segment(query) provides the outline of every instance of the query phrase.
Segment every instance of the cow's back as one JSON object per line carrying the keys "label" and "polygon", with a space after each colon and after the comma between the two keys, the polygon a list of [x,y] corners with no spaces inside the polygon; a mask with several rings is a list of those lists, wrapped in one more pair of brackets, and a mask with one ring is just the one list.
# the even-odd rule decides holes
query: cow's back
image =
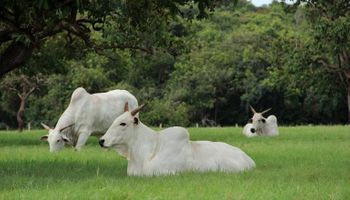
{"label": "cow's back", "polygon": [[84,88],[80,87],[78,87],[78,88],[74,90],[71,96],[70,105],[73,105],[86,98],[90,95]]}
{"label": "cow's back", "polygon": [[129,109],[135,109],[138,105],[136,98],[132,94],[125,90],[113,90],[108,92],[91,94],[87,93],[85,89],[81,88],[77,88],[72,94],[70,107],[71,111],[74,115],[75,127],[82,131],[88,131],[92,133],[104,133],[109,127],[117,116],[121,115],[124,111],[124,106],[127,101],[129,104]]}
{"label": "cow's back", "polygon": [[275,115],[270,115],[266,120],[266,129],[264,131],[266,135],[271,136],[277,136],[279,133],[278,128],[277,119]]}
{"label": "cow's back", "polygon": [[255,166],[255,162],[245,153],[241,149],[222,142],[200,141],[193,141],[191,143],[193,151],[193,160],[191,164],[193,169],[201,171],[216,171],[216,170],[228,172],[237,172],[247,170],[252,168]]}
{"label": "cow's back", "polygon": [[172,127],[163,130],[159,132],[160,154],[166,158],[167,157],[174,153],[177,153],[187,145],[189,144],[189,135],[188,131],[184,128],[180,127]]}
{"label": "cow's back", "polygon": [[267,122],[272,123],[277,125],[277,119],[275,115],[270,115],[266,120]]}
{"label": "cow's back", "polygon": [[128,102],[129,108],[130,110],[134,109],[138,107],[138,103],[135,97],[129,92],[125,90],[114,90],[104,93],[98,93],[92,94],[90,100],[93,106],[94,112],[96,112],[97,116],[98,117],[102,117],[113,118],[112,123],[116,117],[120,115],[124,112],[124,106],[126,102]]}
{"label": "cow's back", "polygon": [[188,170],[188,160],[191,156],[191,149],[190,145],[189,136],[187,130],[181,127],[172,127],[160,131],[157,139],[158,141],[156,145],[155,151],[154,151],[146,168],[149,174],[172,174],[176,172],[181,171]]}

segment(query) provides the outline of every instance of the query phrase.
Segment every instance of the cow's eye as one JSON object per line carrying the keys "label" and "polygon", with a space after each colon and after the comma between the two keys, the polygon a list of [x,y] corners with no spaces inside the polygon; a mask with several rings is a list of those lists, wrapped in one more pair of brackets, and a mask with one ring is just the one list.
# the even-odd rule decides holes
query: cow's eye
{"label": "cow's eye", "polygon": [[59,140],[57,140],[57,143],[61,141]]}
{"label": "cow's eye", "polygon": [[260,120],[264,123],[267,121],[264,119]]}
{"label": "cow's eye", "polygon": [[126,126],[126,123],[120,123],[120,126]]}

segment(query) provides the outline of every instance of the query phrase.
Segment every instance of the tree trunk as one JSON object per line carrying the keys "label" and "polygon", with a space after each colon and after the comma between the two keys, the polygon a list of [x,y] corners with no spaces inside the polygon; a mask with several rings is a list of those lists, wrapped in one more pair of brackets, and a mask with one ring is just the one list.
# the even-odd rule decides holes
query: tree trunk
{"label": "tree trunk", "polygon": [[17,113],[17,117],[18,129],[21,133],[23,131],[24,125],[24,114],[25,110],[26,98],[24,97],[20,97],[20,105]]}
{"label": "tree trunk", "polygon": [[347,101],[348,115],[348,124],[350,124],[350,85],[348,85],[347,88]]}
{"label": "tree trunk", "polygon": [[347,98],[348,116],[348,124],[350,124],[350,57],[350,53],[344,51],[339,55],[338,56],[339,68],[345,68],[343,71],[344,79],[343,77],[343,82],[345,83],[347,90]]}
{"label": "tree trunk", "polygon": [[218,100],[216,98],[214,105],[215,106],[214,113],[214,120],[216,125],[217,125],[217,121],[218,107],[218,102],[217,104]]}

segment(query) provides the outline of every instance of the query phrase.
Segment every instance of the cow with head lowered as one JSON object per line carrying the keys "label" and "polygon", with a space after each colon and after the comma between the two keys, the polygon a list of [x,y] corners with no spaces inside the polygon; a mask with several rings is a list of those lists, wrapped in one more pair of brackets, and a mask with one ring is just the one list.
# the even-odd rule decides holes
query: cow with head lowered
{"label": "cow with head lowered", "polygon": [[271,115],[266,118],[262,115],[271,110],[271,108],[268,109],[262,112],[256,112],[254,108],[250,106],[252,113],[253,111],[253,116],[250,120],[250,123],[248,123],[244,126],[243,130],[243,134],[247,136],[247,137],[262,136],[276,136],[279,134],[278,129],[277,120],[276,116],[272,115]]}
{"label": "cow with head lowered", "polygon": [[118,117],[104,135],[99,140],[100,145],[105,148],[114,148],[120,154],[128,160],[127,175],[142,176],[165,175],[173,174],[183,171],[213,171],[236,172],[252,169],[255,165],[254,161],[245,153],[240,149],[225,143],[220,142],[200,141],[190,141],[188,132],[185,128],[179,127],[173,127],[165,129],[159,132],[154,131],[142,123],[138,117],[138,113],[143,105],[129,112],[127,103],[124,113]]}
{"label": "cow with head lowered", "polygon": [[85,89],[80,87],[73,92],[69,105],[60,117],[54,129],[42,123],[42,126],[49,131],[49,134],[41,137],[41,140],[48,141],[51,152],[58,151],[62,149],[66,143],[75,147],[76,150],[79,150],[83,147],[90,135],[101,135],[105,133],[115,119],[124,112],[124,105],[127,101],[131,108],[138,108],[138,103],[136,99],[132,94],[125,90],[114,90],[104,93],[89,94]]}

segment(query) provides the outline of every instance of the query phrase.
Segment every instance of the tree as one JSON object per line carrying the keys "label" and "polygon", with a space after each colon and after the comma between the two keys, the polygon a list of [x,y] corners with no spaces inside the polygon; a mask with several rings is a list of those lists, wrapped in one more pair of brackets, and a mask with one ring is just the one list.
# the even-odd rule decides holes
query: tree
{"label": "tree", "polygon": [[249,104],[258,105],[258,109],[263,109],[273,105],[278,115],[277,102],[283,100],[279,92],[266,85],[265,81],[269,75],[269,69],[272,64],[274,55],[272,51],[275,42],[288,33],[292,32],[291,15],[286,15],[281,6],[277,5],[255,11],[249,2],[244,2],[233,12],[226,7],[220,8],[209,18],[200,22],[193,22],[188,32],[192,34],[187,38],[192,47],[190,52],[177,58],[174,71],[170,76],[168,87],[169,98],[176,102],[186,102],[190,108],[192,122],[199,121],[205,117],[214,120],[219,124],[241,124],[246,123],[250,114]]}
{"label": "tree", "polygon": [[348,116],[348,121],[350,124],[350,34],[349,36],[350,28],[350,4],[348,0],[338,0],[334,1],[320,0],[301,0],[297,3],[306,2],[307,15],[311,25],[312,33],[311,32],[312,40],[308,48],[311,55],[310,60],[310,64],[315,66],[324,68],[325,73],[337,73],[347,92]]}
{"label": "tree", "polygon": [[[29,60],[35,50],[40,51],[40,48],[47,39],[59,34],[63,34],[69,44],[73,43],[77,39],[84,41],[85,47],[92,49],[100,53],[105,49],[134,49],[152,53],[154,48],[163,44],[159,40],[164,39],[160,33],[171,19],[179,15],[188,18],[195,16],[199,18],[205,17],[210,10],[211,12],[218,1],[214,0],[198,0],[192,1],[186,0],[164,1],[160,0],[130,1],[108,0],[98,1],[76,0],[67,0],[63,1],[53,0],[27,0],[21,1],[3,0],[0,6],[0,76],[16,68],[21,66]],[[188,12],[186,16],[181,10],[183,5],[187,5],[197,12]]]}
{"label": "tree", "polygon": [[26,104],[29,97],[35,90],[39,88],[39,86],[43,81],[44,80],[42,75],[40,74],[31,77],[23,74],[17,75],[19,74],[12,73],[4,79],[3,79],[1,83],[1,87],[6,90],[13,92],[17,95],[20,101],[16,117],[17,118],[18,128],[19,131],[22,131],[24,127],[24,121]]}

